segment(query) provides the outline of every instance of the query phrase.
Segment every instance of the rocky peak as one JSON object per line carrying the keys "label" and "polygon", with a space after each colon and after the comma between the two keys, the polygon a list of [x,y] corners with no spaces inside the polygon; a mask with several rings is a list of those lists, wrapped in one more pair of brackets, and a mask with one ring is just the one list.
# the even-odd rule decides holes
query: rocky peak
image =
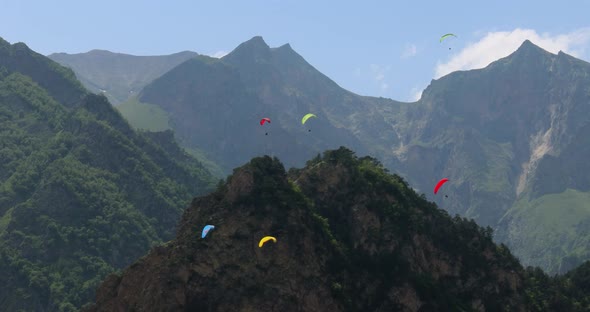
{"label": "rocky peak", "polygon": [[[213,194],[195,199],[182,218],[176,239],[153,250],[121,274],[109,277],[97,291],[97,303],[87,311],[143,310],[198,311],[203,310],[230,311],[321,311],[452,310],[461,307],[490,310],[509,307],[514,311],[524,310],[520,296],[522,284],[518,271],[522,269],[508,253],[500,254],[490,238],[492,234],[465,220],[452,220],[443,212],[417,195],[399,176],[387,174],[376,160],[368,157],[358,158],[347,148],[339,148],[309,162],[307,167],[286,172],[279,160],[268,157],[256,158],[234,172]],[[207,223],[216,226],[203,240],[201,231]],[[278,239],[259,247],[260,238],[268,235]]]}
{"label": "rocky peak", "polygon": [[253,60],[259,61],[262,60],[267,60],[271,57],[271,53],[270,48],[266,43],[261,36],[256,36],[251,39],[241,44],[234,50],[224,57],[224,59],[229,60],[243,61],[247,62]]}

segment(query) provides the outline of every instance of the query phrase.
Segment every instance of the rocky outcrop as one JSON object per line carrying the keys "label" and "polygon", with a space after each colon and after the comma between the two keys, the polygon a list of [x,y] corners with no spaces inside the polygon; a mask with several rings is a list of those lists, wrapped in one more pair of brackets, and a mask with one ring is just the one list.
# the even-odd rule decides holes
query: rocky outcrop
{"label": "rocky outcrop", "polygon": [[[402,178],[386,174],[377,162],[370,158],[357,158],[351,151],[341,148],[311,162],[304,169],[285,172],[281,163],[268,157],[256,158],[238,170],[212,194],[195,199],[185,213],[179,226],[176,239],[153,250],[119,275],[110,275],[97,290],[97,302],[85,311],[401,311],[448,311],[460,309],[478,311],[499,311],[507,307],[512,311],[525,311],[522,268],[506,249],[496,246],[491,240],[491,232],[460,218],[451,219],[446,213],[413,192]],[[205,239],[200,239],[201,230],[208,223],[216,226]],[[258,247],[259,240],[266,235],[274,236],[278,240]]]}

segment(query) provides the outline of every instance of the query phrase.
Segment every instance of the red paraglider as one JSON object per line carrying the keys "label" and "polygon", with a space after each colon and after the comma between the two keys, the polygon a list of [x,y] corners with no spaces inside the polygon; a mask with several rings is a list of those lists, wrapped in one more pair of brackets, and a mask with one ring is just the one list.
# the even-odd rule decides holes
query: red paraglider
{"label": "red paraglider", "polygon": [[264,125],[265,122],[271,123],[271,120],[268,118],[263,118],[260,120],[260,124],[261,126]]}
{"label": "red paraglider", "polygon": [[445,178],[444,178],[440,180],[436,185],[434,189],[434,194],[437,194],[438,191],[441,186],[445,183],[449,181],[449,179]]}

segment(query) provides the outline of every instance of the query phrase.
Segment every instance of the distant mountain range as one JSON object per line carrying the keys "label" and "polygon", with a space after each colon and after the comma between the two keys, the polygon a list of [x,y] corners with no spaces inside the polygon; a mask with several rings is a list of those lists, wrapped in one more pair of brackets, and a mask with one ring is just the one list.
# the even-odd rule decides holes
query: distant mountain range
{"label": "distant mountain range", "polygon": [[[9,311],[76,311],[93,297],[96,287],[105,276],[127,267],[122,274],[109,276],[98,290],[96,304],[85,306],[85,310],[180,309],[330,309],[336,311],[392,310],[587,311],[589,307],[590,263],[585,263],[562,277],[550,278],[538,269],[522,267],[505,246],[492,243],[492,230],[448,213],[459,213],[495,228],[495,239],[509,243],[525,265],[538,264],[551,273],[567,271],[588,258],[588,181],[584,174],[588,143],[589,64],[564,54],[550,54],[526,40],[515,53],[481,70],[453,73],[431,83],[418,103],[407,103],[357,95],[342,89],[311,66],[287,45],[272,49],[257,36],[220,60],[198,55],[183,62],[147,84],[138,95],[117,107],[135,126],[152,124],[163,132],[134,131],[103,95],[90,94],[76,78],[74,72],[31,50],[24,44],[0,43],[0,306]],[[195,199],[177,224],[190,198],[213,191],[214,178],[206,168],[234,173],[210,195]],[[442,176],[451,179],[435,197],[429,192]],[[275,235],[278,241],[260,248],[256,245],[261,235]],[[198,237],[204,223],[218,226],[205,240]],[[310,111],[318,116],[301,125],[301,117]],[[203,162],[197,161],[176,144],[175,140]],[[265,153],[281,158],[250,158]],[[261,117],[269,117],[273,122],[260,126]],[[434,198],[444,211],[427,201]]]}
{"label": "distant mountain range", "polygon": [[[303,165],[308,159],[324,150],[344,145],[361,154],[375,155],[388,168],[403,175],[418,190],[450,212],[473,218],[480,224],[494,227],[497,239],[508,244],[526,265],[539,265],[549,272],[565,272],[590,257],[587,241],[590,237],[589,180],[584,176],[588,144],[585,140],[589,128],[590,64],[561,52],[555,56],[526,40],[516,52],[482,69],[456,72],[431,82],[417,103],[404,103],[382,98],[360,96],[343,89],[308,63],[287,45],[272,49],[259,37],[253,37],[220,60],[201,56],[187,60],[146,85],[136,98],[118,107],[135,126],[148,129],[150,125],[174,130],[182,146],[189,149],[211,169],[225,174],[254,156],[267,154],[279,157],[287,167]],[[433,185],[443,176],[450,179],[437,197],[432,194]],[[318,115],[303,127],[300,121],[302,116],[310,112]],[[272,119],[271,125],[260,126],[258,122],[263,116]]]}
{"label": "distant mountain range", "polygon": [[196,52],[186,51],[164,56],[137,56],[111,52],[103,50],[93,50],[86,53],[73,54],[55,53],[47,57],[73,70],[80,81],[91,92],[105,95],[112,104],[117,105],[136,95],[144,86],[179,64],[198,55]]}

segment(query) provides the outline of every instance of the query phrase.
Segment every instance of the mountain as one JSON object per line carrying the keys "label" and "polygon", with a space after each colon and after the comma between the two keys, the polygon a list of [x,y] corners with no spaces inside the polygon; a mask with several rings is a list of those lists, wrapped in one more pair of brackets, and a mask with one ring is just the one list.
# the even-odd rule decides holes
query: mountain
{"label": "mountain", "polygon": [[[324,152],[301,169],[292,169],[288,174],[280,162],[267,156],[254,159],[238,169],[212,194],[194,199],[184,214],[175,239],[158,247],[119,274],[111,274],[98,289],[96,303],[84,311],[316,311],[583,311],[589,306],[588,287],[588,263],[576,276],[551,279],[539,269],[524,269],[505,246],[492,243],[491,228],[485,229],[466,219],[451,216],[414,192],[400,176],[388,174],[379,162],[369,157],[359,158],[346,148]],[[198,235],[205,224],[216,225],[203,240]],[[268,234],[276,238],[259,248],[257,242]]]}
{"label": "mountain", "polygon": [[0,311],[76,311],[95,295],[96,286],[107,274],[124,267],[148,251],[150,247],[171,238],[180,214],[195,194],[204,194],[213,188],[214,179],[201,165],[176,145],[171,131],[156,133],[142,133],[134,131],[104,96],[88,93],[76,79],[72,71],[31,50],[24,43],[10,44],[0,38],[0,280]]}
{"label": "mountain", "polygon": [[87,89],[95,93],[106,95],[110,102],[117,105],[136,95],[143,87],[172,68],[185,61],[198,55],[197,52],[185,51],[169,55],[157,56],[137,56],[100,50],[93,50],[86,53],[71,54],[63,53],[55,53],[47,56],[51,59],[74,70],[78,78]]}
{"label": "mountain", "polygon": [[[342,89],[307,63],[287,45],[272,49],[259,37],[254,37],[221,59],[204,57],[194,58],[171,70],[145,87],[138,96],[139,102],[154,105],[168,116],[168,123],[178,136],[183,146],[201,150],[207,158],[215,161],[226,174],[252,157],[266,154],[279,157],[288,166],[303,165],[307,159],[326,149],[348,146],[360,152],[367,150],[362,142],[343,124],[349,121],[334,119],[336,115],[352,113],[360,107],[369,105],[365,99]],[[301,120],[304,115],[311,112],[319,117],[310,119],[303,127]],[[259,121],[267,116],[272,122],[261,128]],[[332,110],[338,106],[338,113]]]}
{"label": "mountain", "polygon": [[[389,169],[399,173],[418,190],[450,213],[474,219],[481,225],[494,227],[496,241],[506,243],[525,264],[539,266],[551,273],[563,273],[590,258],[590,210],[587,204],[590,187],[584,173],[587,145],[590,65],[563,53],[551,54],[527,40],[512,54],[482,69],[456,72],[431,82],[418,102],[404,103],[382,98],[360,96],[343,89],[308,63],[287,44],[277,48],[270,48],[261,37],[253,37],[219,60],[202,56],[188,60],[156,79],[141,91],[133,104],[120,111],[135,127],[146,128],[173,129],[182,145],[194,153],[209,169],[226,174],[253,157],[266,154],[278,157],[288,167],[302,166],[306,160],[322,151],[344,145],[358,153],[374,155]],[[436,197],[430,192],[438,180],[445,177],[451,179]],[[301,125],[301,117],[310,112],[318,116]],[[257,122],[266,116],[273,121],[262,126]]]}
{"label": "mountain", "polygon": [[584,172],[588,147],[586,137],[589,129],[590,65],[561,52],[556,55],[547,52],[526,40],[517,51],[483,69],[453,73],[434,82],[425,90],[422,99],[404,112],[402,119],[411,120],[413,131],[404,131],[407,136],[398,149],[404,172],[421,190],[428,190],[435,178],[446,177],[452,181],[445,190],[448,199],[441,196],[438,202],[449,211],[475,219],[478,223],[495,227],[497,240],[506,243],[526,265],[540,266],[552,273],[563,273],[590,258],[587,241],[590,237],[588,194],[590,187],[588,179],[578,172]]}

